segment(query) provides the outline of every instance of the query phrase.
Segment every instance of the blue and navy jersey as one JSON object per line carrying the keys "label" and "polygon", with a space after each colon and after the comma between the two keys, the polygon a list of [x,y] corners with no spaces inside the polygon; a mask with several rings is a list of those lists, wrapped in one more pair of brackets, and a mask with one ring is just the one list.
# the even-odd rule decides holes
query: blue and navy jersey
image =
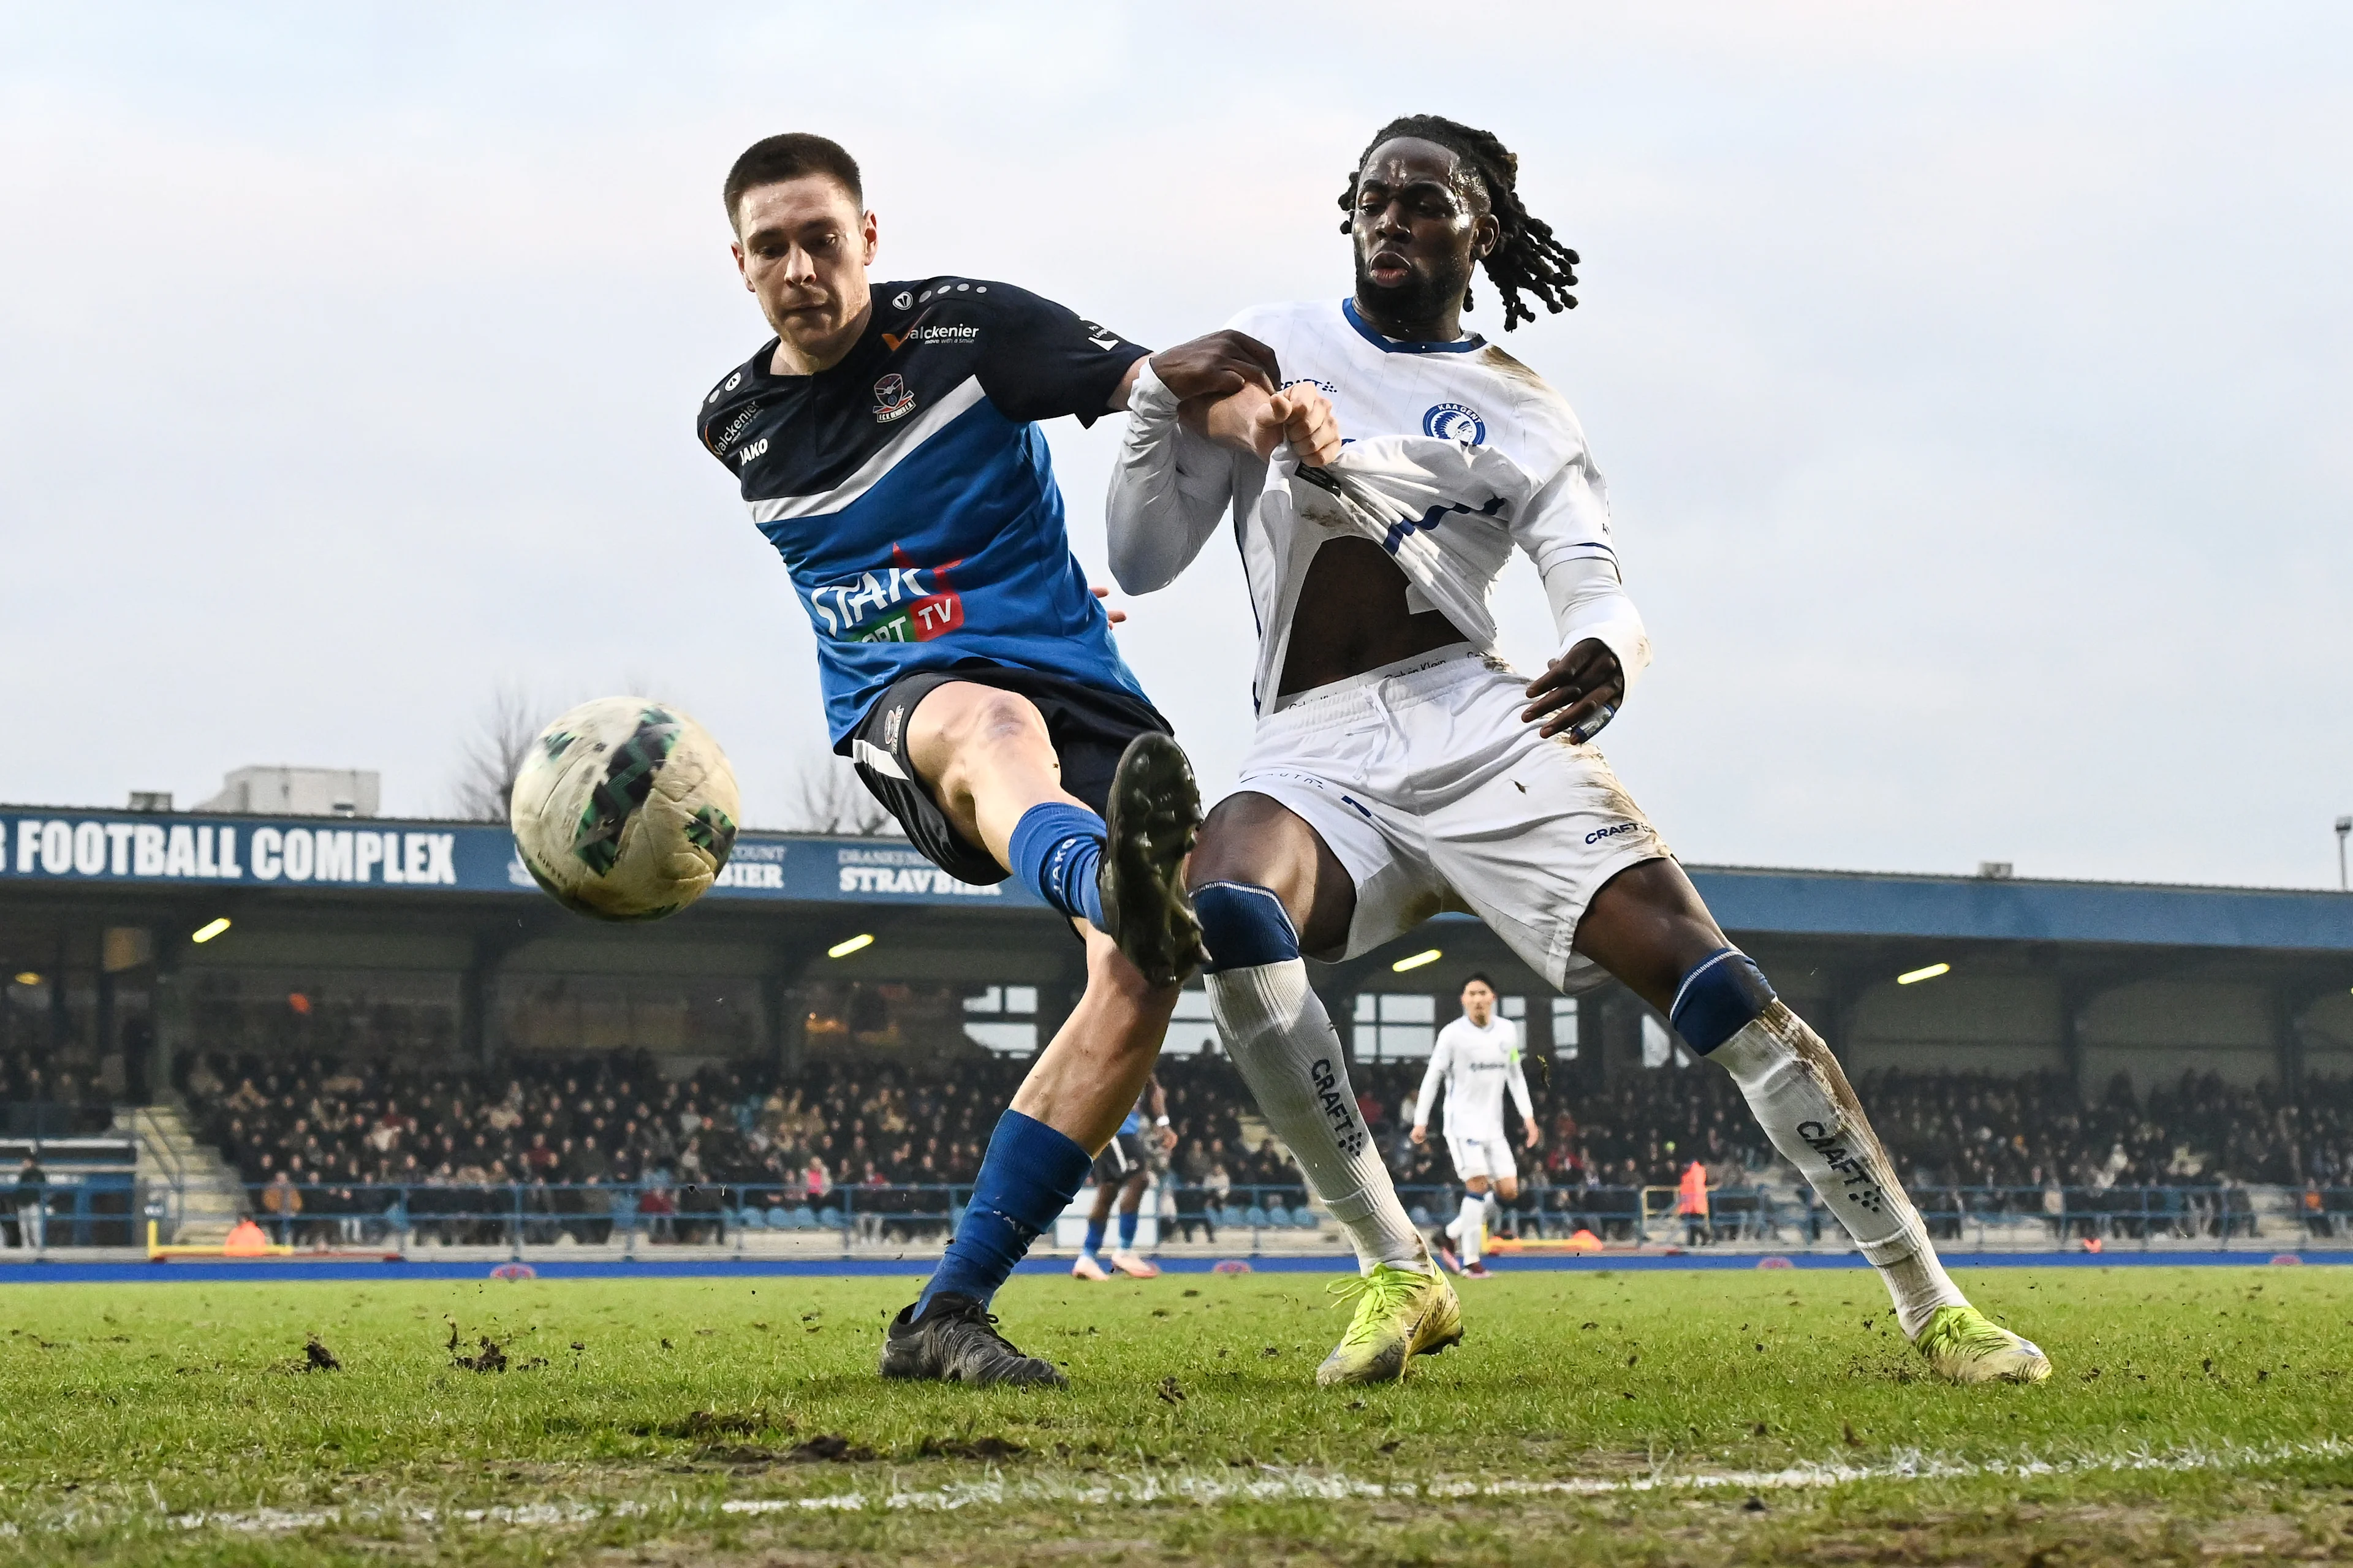
{"label": "blue and navy jersey", "polygon": [[775,338],[709,393],[698,428],[705,447],[735,472],[755,523],[783,558],[818,635],[820,678],[831,737],[838,751],[887,687],[910,672],[977,662],[1018,667],[1144,697],[1113,643],[1107,617],[1069,548],[1064,508],[1038,420],[1070,415],[1087,424],[1104,413],[1129,364],[1149,352],[1029,292],[998,282],[938,278],[874,286],[872,318],[858,343],[839,363],[810,376],[771,374]]}

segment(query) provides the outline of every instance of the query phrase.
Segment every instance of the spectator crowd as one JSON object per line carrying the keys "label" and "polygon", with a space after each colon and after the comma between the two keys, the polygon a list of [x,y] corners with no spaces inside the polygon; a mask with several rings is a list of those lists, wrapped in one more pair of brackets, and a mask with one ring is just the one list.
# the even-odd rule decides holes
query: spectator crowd
{"label": "spectator crowd", "polygon": [[[669,1078],[644,1054],[521,1059],[493,1073],[396,1063],[206,1056],[184,1058],[177,1075],[201,1135],[239,1171],[264,1217],[307,1240],[358,1239],[363,1221],[398,1206],[405,1222],[454,1240],[492,1239],[518,1216],[532,1238],[603,1240],[626,1223],[656,1239],[712,1239],[730,1223],[852,1225],[870,1236],[913,1237],[943,1229],[1027,1063],[975,1053],[927,1067],[818,1059],[787,1075],[744,1065]],[[2227,1215],[2230,1190],[2251,1181],[2328,1192],[2353,1186],[2353,1080],[2309,1079],[2294,1097],[2195,1076],[2139,1097],[2123,1077],[2089,1100],[2064,1077],[1884,1071],[1858,1086],[1899,1168],[1930,1213],[2058,1211],[2053,1195],[2140,1214],[2157,1201],[2128,1194],[2209,1190],[2200,1212]],[[1601,1091],[1536,1061],[1531,1075],[1541,1142],[1520,1154],[1526,1192],[1504,1224],[1626,1234],[1642,1188],[1669,1189],[1697,1161],[1734,1215],[1774,1158],[1730,1079],[1707,1068],[1648,1070]],[[1221,1057],[1166,1058],[1159,1070],[1171,1117],[1174,1221],[1187,1236],[1239,1220],[1280,1224],[1304,1215],[1307,1189],[1280,1145],[1263,1137],[1240,1078]],[[1408,1134],[1421,1062],[1359,1065],[1359,1108],[1415,1208],[1446,1214],[1453,1175],[1438,1136],[1415,1146]],[[1805,1225],[1820,1227],[1801,1184],[1783,1182]]]}

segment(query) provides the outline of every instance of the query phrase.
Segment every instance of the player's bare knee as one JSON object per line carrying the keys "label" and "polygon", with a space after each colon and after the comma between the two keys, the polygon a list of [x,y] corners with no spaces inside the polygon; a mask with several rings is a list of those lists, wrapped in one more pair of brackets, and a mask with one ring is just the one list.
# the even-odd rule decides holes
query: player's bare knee
{"label": "player's bare knee", "polygon": [[1013,760],[1041,751],[1050,759],[1052,744],[1042,716],[1032,703],[1018,694],[969,683],[958,683],[934,693],[915,711],[908,742],[910,753],[943,793],[967,793],[976,779]]}

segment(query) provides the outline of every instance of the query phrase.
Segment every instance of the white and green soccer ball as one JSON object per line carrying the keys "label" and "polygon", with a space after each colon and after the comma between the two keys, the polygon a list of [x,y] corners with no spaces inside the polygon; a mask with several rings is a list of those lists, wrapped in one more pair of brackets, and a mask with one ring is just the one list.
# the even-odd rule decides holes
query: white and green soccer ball
{"label": "white and green soccer ball", "polygon": [[516,776],[511,796],[511,824],[521,862],[543,889],[572,910],[607,921],[646,921],[667,916],[689,905],[709,889],[732,851],[741,814],[737,785],[723,752],[700,723],[667,704],[630,696],[591,700],[563,714],[538,735]]}

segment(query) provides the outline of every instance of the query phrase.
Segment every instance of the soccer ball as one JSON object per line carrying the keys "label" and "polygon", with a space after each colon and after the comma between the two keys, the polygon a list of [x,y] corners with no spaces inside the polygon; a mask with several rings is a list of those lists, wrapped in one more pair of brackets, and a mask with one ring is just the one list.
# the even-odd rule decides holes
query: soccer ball
{"label": "soccer ball", "polygon": [[702,725],[666,704],[633,697],[611,697],[583,704],[556,718],[533,742],[513,782],[510,822],[522,864],[546,892],[574,910],[607,921],[646,921],[675,913],[705,892],[726,862],[737,834],[740,807],[737,786],[725,755]]}

